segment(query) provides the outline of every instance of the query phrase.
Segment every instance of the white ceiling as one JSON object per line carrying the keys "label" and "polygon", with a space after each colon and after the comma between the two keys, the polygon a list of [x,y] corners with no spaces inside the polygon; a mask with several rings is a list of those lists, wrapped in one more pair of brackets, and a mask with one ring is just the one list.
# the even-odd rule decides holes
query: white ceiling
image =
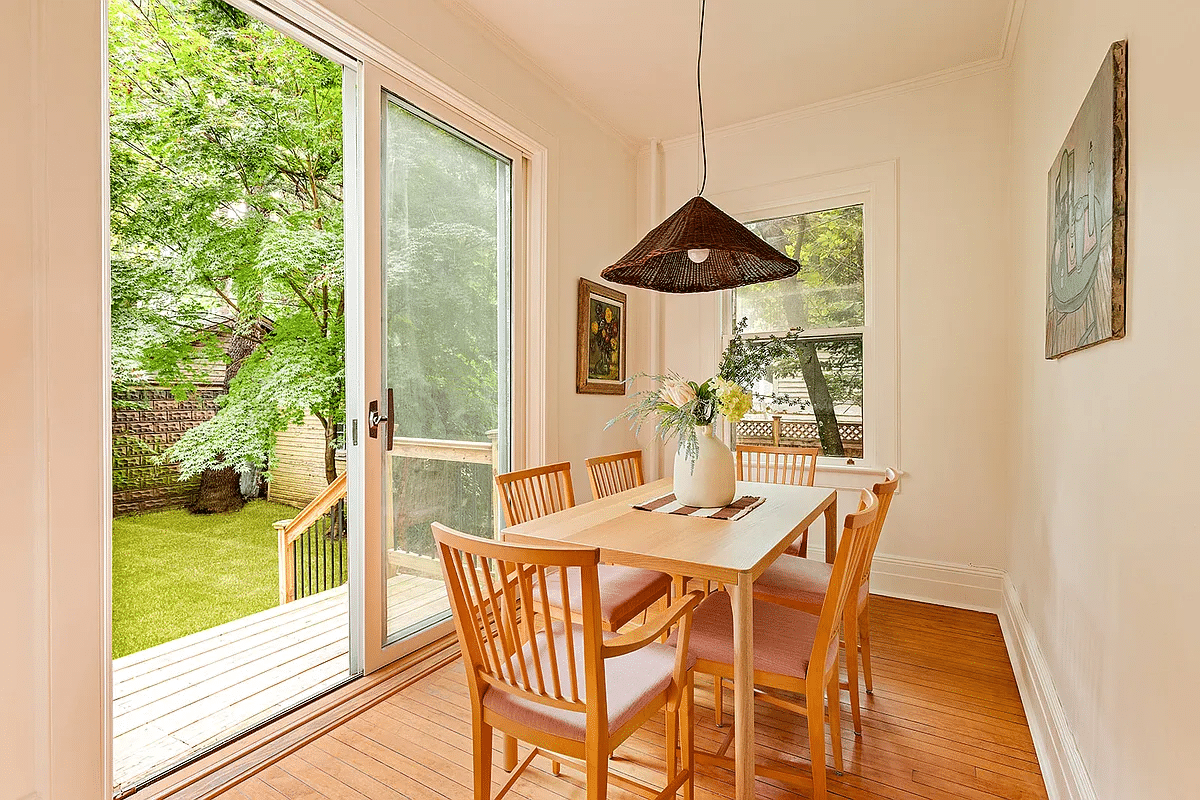
{"label": "white ceiling", "polygon": [[[1002,56],[1012,0],[712,0],[706,5],[704,79],[706,122],[710,129],[852,94]],[[690,0],[450,0],[539,67],[583,105],[632,139],[671,138],[696,131],[695,67],[698,4]]]}

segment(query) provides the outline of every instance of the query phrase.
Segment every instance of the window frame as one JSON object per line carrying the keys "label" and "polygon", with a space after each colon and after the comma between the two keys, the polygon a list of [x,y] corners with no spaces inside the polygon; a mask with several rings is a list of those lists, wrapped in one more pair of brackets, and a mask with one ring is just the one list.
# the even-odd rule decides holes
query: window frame
{"label": "window frame", "polygon": [[[821,175],[797,178],[713,195],[712,201],[743,223],[815,212],[859,204],[863,207],[864,271],[864,325],[857,327],[805,330],[806,339],[861,333],[863,344],[863,418],[864,450],[861,459],[824,456],[818,458],[818,482],[851,489],[868,486],[889,467],[900,471],[899,417],[900,413],[899,382],[898,279],[896,165],[894,161]],[[734,312],[734,289],[716,293],[719,334],[713,346],[717,360],[731,338]]]}

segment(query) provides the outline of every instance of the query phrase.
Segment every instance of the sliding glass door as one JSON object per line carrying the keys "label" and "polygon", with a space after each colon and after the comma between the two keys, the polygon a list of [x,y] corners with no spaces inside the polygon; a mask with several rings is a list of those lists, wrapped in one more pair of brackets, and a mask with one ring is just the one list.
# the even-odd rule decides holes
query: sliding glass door
{"label": "sliding glass door", "polygon": [[365,613],[368,669],[387,662],[447,630],[450,613],[429,525],[436,521],[476,535],[493,536],[497,526],[492,473],[507,470],[510,457],[511,380],[510,323],[513,245],[514,158],[482,131],[474,131],[429,100],[414,102],[400,96],[406,87],[385,74],[365,95],[368,106],[378,108],[378,118],[366,121],[378,134],[379,169],[378,187],[367,186],[368,206],[378,197],[378,229],[367,231],[367,297],[368,381],[378,380],[378,391],[368,395],[368,472],[368,515],[377,516],[378,530],[369,529]]}

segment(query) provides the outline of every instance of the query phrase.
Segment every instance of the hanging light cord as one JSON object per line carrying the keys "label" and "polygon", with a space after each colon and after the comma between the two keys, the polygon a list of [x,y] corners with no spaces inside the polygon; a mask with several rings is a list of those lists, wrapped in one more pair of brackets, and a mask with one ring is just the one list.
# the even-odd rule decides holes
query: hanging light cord
{"label": "hanging light cord", "polygon": [[702,164],[701,179],[697,195],[702,195],[707,179],[707,161],[704,120],[703,101],[701,78],[701,64],[703,49],[704,21],[705,13],[705,0],[700,0],[699,5],[700,12],[696,78],[699,116],[699,128],[700,150]]}

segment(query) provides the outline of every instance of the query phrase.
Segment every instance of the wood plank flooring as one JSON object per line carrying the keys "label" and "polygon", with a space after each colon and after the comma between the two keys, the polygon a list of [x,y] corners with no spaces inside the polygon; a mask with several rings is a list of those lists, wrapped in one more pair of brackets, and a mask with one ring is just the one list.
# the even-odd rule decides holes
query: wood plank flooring
{"label": "wood plank flooring", "polygon": [[[347,588],[343,586],[126,656],[113,662],[113,750],[114,786],[118,791],[140,781],[349,678],[349,625]],[[388,580],[388,629],[396,630],[449,609],[442,581],[402,574]]]}
{"label": "wood plank flooring", "polygon": [[[997,619],[991,615],[880,597],[872,597],[874,696],[864,695],[862,738],[850,730],[848,696],[843,691],[845,775],[830,777],[830,795],[855,800],[997,800],[1044,800],[1046,793]],[[350,719],[287,756],[218,793],[223,800],[434,800],[471,797],[470,715],[461,660],[456,660]],[[809,745],[803,720],[761,702],[755,711],[759,756],[806,765]],[[662,785],[664,724],[659,716],[619,749],[613,768],[645,781]],[[515,784],[512,796],[532,800],[565,800],[585,797],[581,778],[565,768],[561,777],[550,776],[547,764],[540,760]],[[702,749],[715,750],[726,732],[714,726],[711,685],[705,679],[698,690],[697,738]],[[700,766],[696,794],[702,800],[732,797],[732,775],[727,769]],[[759,778],[756,795],[762,798],[809,796],[810,789]],[[622,800],[636,796],[612,787],[608,796]],[[494,789],[506,775],[497,767]]]}

